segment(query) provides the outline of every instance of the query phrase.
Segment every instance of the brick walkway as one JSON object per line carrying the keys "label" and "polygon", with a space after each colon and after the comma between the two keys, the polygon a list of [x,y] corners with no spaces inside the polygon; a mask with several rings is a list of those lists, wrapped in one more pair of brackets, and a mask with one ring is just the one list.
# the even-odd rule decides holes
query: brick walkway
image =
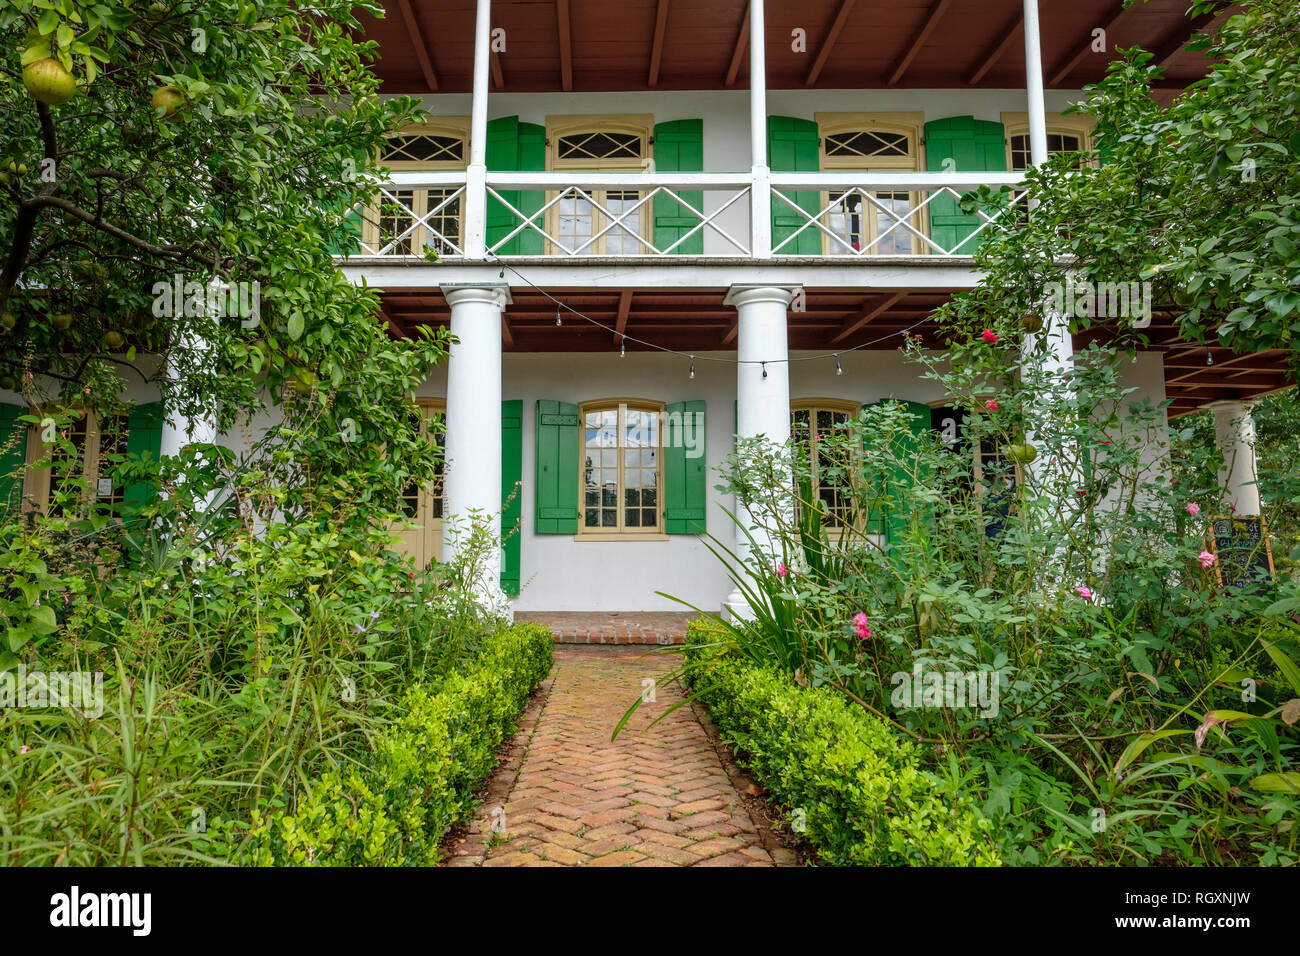
{"label": "brick walkway", "polygon": [[656,645],[684,644],[687,623],[699,615],[692,612],[520,612],[515,615],[516,620],[533,622],[551,628],[557,643],[580,644]]}
{"label": "brick walkway", "polygon": [[670,866],[767,866],[793,864],[796,856],[756,827],[708,734],[690,706],[681,707],[647,731],[645,727],[681,697],[679,688],[655,689],[655,702],[644,704],[613,743],[609,738],[620,716],[643,689],[642,680],[661,676],[677,665],[677,655],[651,654],[632,649],[557,647],[555,668],[522,720],[520,731],[505,749],[505,759],[488,786],[486,797],[462,842],[444,848],[450,866]]}

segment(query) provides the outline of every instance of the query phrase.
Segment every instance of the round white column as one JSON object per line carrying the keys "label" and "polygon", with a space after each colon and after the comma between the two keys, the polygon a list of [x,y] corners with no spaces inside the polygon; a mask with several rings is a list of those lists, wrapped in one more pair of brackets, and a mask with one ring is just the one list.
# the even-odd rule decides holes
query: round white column
{"label": "round white column", "polygon": [[[725,301],[738,309],[737,436],[743,438],[761,437],[774,446],[784,446],[790,438],[790,402],[787,325],[787,310],[797,290],[772,286],[737,287],[731,289]],[[751,545],[742,528],[749,529],[759,547],[771,554],[775,550],[770,537],[738,500],[734,511],[740,523],[736,530],[736,553],[743,561],[751,558]],[[733,615],[749,616],[752,612],[737,588],[727,597],[726,608]]]}
{"label": "round white column", "polygon": [[[508,294],[505,287],[444,287],[451,310],[451,332],[457,341],[450,346],[445,420],[446,428],[444,483],[444,560],[451,560],[470,528],[470,519],[489,523],[495,538],[500,539],[501,486],[501,318]],[[509,604],[499,585],[500,547],[485,556],[475,591],[480,602],[496,613],[509,613]]]}
{"label": "round white column", "polygon": [[1255,448],[1255,429],[1251,411],[1251,403],[1237,400],[1211,402],[1207,407],[1212,412],[1215,422],[1216,442],[1224,458],[1224,469],[1220,473],[1220,480],[1229,504],[1237,515],[1259,515],[1261,511]]}

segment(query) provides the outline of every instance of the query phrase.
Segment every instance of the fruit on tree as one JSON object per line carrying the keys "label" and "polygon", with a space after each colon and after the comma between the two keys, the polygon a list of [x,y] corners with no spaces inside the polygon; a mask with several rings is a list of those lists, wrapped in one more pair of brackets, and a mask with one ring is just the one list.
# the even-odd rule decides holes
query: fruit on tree
{"label": "fruit on tree", "polygon": [[9,312],[4,312],[0,317],[0,328],[2,328],[6,331],[12,330],[16,324],[16,318]]}
{"label": "fruit on tree", "polygon": [[184,92],[177,86],[168,85],[156,88],[151,100],[151,104],[155,111],[163,109],[163,119],[173,123],[181,119],[180,111],[188,101]]}
{"label": "fruit on tree", "polygon": [[51,325],[56,329],[60,331],[65,331],[71,327],[72,321],[72,316],[67,313],[56,313],[51,318]]}
{"label": "fruit on tree", "polygon": [[71,99],[77,92],[75,77],[57,60],[50,57],[33,62],[25,67],[22,74],[23,83],[28,91],[37,101],[50,106],[62,104]]}
{"label": "fruit on tree", "polygon": [[111,348],[120,348],[124,342],[124,338],[121,333],[115,330],[111,330],[105,333],[104,338],[105,344]]}
{"label": "fruit on tree", "polygon": [[1026,443],[1011,444],[1006,451],[1008,459],[1017,464],[1027,464],[1033,462],[1038,456],[1038,451],[1032,444]]}

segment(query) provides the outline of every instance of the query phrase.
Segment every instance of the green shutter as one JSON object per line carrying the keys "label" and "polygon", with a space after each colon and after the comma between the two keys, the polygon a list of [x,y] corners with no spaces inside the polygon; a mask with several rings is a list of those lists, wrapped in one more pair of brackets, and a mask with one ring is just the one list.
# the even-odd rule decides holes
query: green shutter
{"label": "green shutter", "polygon": [[535,465],[535,531],[539,534],[576,534],[578,530],[578,503],[580,410],[577,405],[540,399],[537,403]]}
{"label": "green shutter", "polygon": [[[496,118],[487,124],[486,167],[493,171],[543,171],[545,167],[545,128],[539,125],[520,122],[517,116]],[[507,208],[502,201],[490,196],[487,201],[486,240],[489,250],[518,227],[522,220]],[[528,228],[512,238],[495,252],[499,255],[539,255],[544,253],[544,240],[538,232]],[[540,190],[500,190],[501,197],[515,208],[530,216],[540,211],[544,204],[544,192]],[[544,228],[544,223],[538,221],[537,226]]]}
{"label": "green shutter", "polygon": [[[925,128],[927,169],[932,172],[951,171],[961,173],[1006,171],[1006,151],[1005,130],[1001,123],[977,120],[970,116],[960,116],[928,122]],[[956,199],[945,193],[934,198],[929,204],[931,239],[946,250],[965,255],[973,254],[982,240],[983,234],[965,243],[983,221],[976,216],[963,214]],[[950,159],[954,162],[945,166],[945,161]]]}
{"label": "green shutter", "polygon": [[[769,166],[773,171],[794,172],[818,172],[820,163],[820,144],[818,127],[815,122],[798,118],[771,116],[768,120],[768,152]],[[822,253],[821,232],[787,204],[774,197],[772,201],[772,247],[776,255],[816,255]],[[812,218],[821,210],[821,194],[816,191],[783,192]],[[778,250],[777,246],[797,232],[796,237]]]}
{"label": "green shutter", "polygon": [[[932,427],[932,416],[930,407],[924,404],[898,399],[889,398],[868,405],[880,405],[889,402],[897,402],[905,407],[909,414],[908,431],[897,436],[893,450],[894,457],[905,460],[914,458],[924,437]],[[869,507],[867,526],[868,533],[884,535],[886,543],[898,540],[907,527],[908,516],[887,504],[883,508],[878,504]],[[904,467],[898,467],[892,476],[886,479],[887,485],[882,491],[890,502],[897,497],[897,488],[910,486],[913,478]]]}
{"label": "green shutter", "polygon": [[[518,153],[517,170],[523,172],[537,172],[546,170],[546,133],[545,126],[520,122],[518,126]],[[512,241],[518,255],[543,255],[545,251],[545,241],[542,235],[529,226]],[[517,208],[530,218],[540,212],[545,203],[545,192],[541,190],[523,190],[518,193]],[[545,228],[545,222],[540,219],[532,219],[539,228]]]}
{"label": "green shutter", "polygon": [[[665,407],[666,423],[663,456],[665,501],[665,529],[668,534],[701,534],[706,530],[707,472],[704,453],[705,431],[705,402],[697,400],[671,404]],[[688,443],[697,446],[699,454],[692,456],[688,447]]]}
{"label": "green shutter", "polygon": [[19,417],[28,412],[21,406],[0,403],[0,515],[17,512],[21,506],[21,494],[23,486],[26,445],[26,425]]}
{"label": "green shutter", "polygon": [[[656,172],[703,172],[703,128],[701,119],[688,119],[657,124],[654,133],[654,150]],[[654,245],[664,251],[699,224],[699,218],[671,196],[660,194],[654,198]],[[700,229],[673,249],[673,254],[698,255],[703,253],[703,229]],[[683,202],[702,212],[704,194],[702,190],[674,190]]]}
{"label": "green shutter", "polygon": [[[494,171],[518,171],[518,147],[519,121],[517,116],[495,118],[487,123],[487,135],[485,149],[486,169]],[[518,223],[517,219],[499,199],[489,196],[487,200],[486,221],[486,243],[489,250],[508,235]],[[501,190],[502,198],[518,209],[519,195],[517,190],[507,191]],[[501,255],[516,254],[517,236],[497,251]]]}
{"label": "green shutter", "polygon": [[[163,402],[155,402],[136,406],[128,417],[127,455],[143,455],[147,453],[155,459],[160,457],[162,428],[164,416]],[[149,482],[136,482],[124,492],[124,503],[130,508],[137,508],[149,502],[156,493],[156,488]]]}
{"label": "green shutter", "polygon": [[502,499],[503,505],[501,527],[504,540],[500,578],[501,588],[508,596],[519,595],[521,580],[520,566],[522,526],[522,400],[511,400],[502,402]]}

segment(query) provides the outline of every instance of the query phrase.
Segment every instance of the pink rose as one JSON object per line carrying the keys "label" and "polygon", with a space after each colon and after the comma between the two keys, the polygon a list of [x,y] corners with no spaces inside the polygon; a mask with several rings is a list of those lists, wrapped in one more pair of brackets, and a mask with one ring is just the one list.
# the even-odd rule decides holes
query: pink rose
{"label": "pink rose", "polygon": [[862,640],[867,640],[873,635],[868,625],[868,619],[864,612],[859,612],[853,617],[852,621],[858,637]]}
{"label": "pink rose", "polygon": [[1091,590],[1086,586],[1080,586],[1075,588],[1076,593],[1085,600],[1089,600],[1093,597]]}
{"label": "pink rose", "polygon": [[1190,502],[1186,504],[1186,511],[1189,515],[1194,516],[1198,515],[1201,509],[1198,503],[1194,502]]}
{"label": "pink rose", "polygon": [[991,399],[985,402],[984,408],[988,410],[997,410],[999,406],[995,400]]}
{"label": "pink rose", "polygon": [[1217,556],[1207,550],[1204,550],[1199,554],[1198,559],[1201,567],[1207,569],[1211,567],[1216,563]]}
{"label": "pink rose", "polygon": [[785,564],[783,562],[777,564],[776,571],[779,578],[784,579],[788,576],[788,570]]}
{"label": "pink rose", "polygon": [[996,344],[998,340],[997,335],[990,329],[984,329],[982,333],[983,341],[989,344]]}

